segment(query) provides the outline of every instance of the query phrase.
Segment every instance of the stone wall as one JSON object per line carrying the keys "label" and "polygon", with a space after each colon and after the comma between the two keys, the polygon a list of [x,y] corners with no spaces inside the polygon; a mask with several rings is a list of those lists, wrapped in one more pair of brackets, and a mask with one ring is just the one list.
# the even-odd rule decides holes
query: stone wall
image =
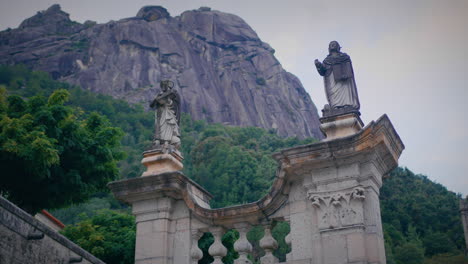
{"label": "stone wall", "polygon": [[465,253],[468,254],[468,195],[466,199],[464,199],[460,200],[460,209],[462,220],[464,230],[465,240],[466,244]]}
{"label": "stone wall", "polygon": [[290,232],[284,240],[292,248],[286,257],[286,264],[386,264],[386,259],[380,211],[379,194],[383,176],[396,167],[404,145],[386,115],[371,123],[355,134],[282,150],[272,156],[278,163],[277,175],[268,194],[256,202],[223,208],[212,209],[208,206],[211,195],[179,171],[160,173],[152,171],[150,165],[142,177],[117,181],[108,185],[118,199],[132,205],[132,212],[135,216],[137,226],[135,264],[197,264],[204,254],[197,245],[202,233],[211,233],[215,239],[208,252],[214,259],[213,264],[221,264],[227,250],[221,242],[222,235],[229,229],[239,230],[239,238],[233,245],[239,257],[234,264],[253,264],[247,257],[252,251],[252,246],[245,236],[252,226],[263,225],[265,233],[259,244],[266,254],[260,258],[260,264],[272,264],[280,262],[271,252],[279,245],[270,232],[276,222],[284,221],[290,224]]}
{"label": "stone wall", "polygon": [[102,264],[103,262],[41,222],[25,212],[4,198],[0,196],[0,264],[40,264],[63,263]]}
{"label": "stone wall", "polygon": [[58,231],[57,232],[62,230],[65,226],[65,225],[45,210],[42,210],[33,217],[38,220],[54,230]]}

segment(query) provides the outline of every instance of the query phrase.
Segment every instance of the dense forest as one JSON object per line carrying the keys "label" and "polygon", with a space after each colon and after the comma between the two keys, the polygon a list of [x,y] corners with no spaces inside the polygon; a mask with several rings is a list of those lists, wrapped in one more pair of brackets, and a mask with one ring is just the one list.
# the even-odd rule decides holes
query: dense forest
{"label": "dense forest", "polygon": [[[270,154],[282,148],[313,143],[315,139],[279,138],[275,132],[252,127],[241,128],[192,120],[190,116],[184,114],[181,121],[182,149],[184,157],[184,173],[213,194],[212,208],[255,201],[267,192],[274,177],[276,165]],[[416,263],[467,263],[463,255],[464,239],[458,208],[458,196],[441,185],[431,181],[426,176],[415,174],[406,168],[396,168],[384,181],[380,196],[388,263],[407,264]],[[43,97],[42,101],[59,96],[65,92],[68,100],[59,100],[58,104],[72,111],[77,120],[85,123],[98,118],[103,130],[113,131],[114,138],[120,138],[120,146],[111,142],[112,156],[118,162],[120,178],[130,178],[139,176],[143,169],[140,164],[142,151],[151,144],[153,121],[152,113],[145,112],[141,106],[130,105],[123,101],[86,91],[74,86],[52,80],[46,73],[32,72],[21,66],[0,66],[0,90],[4,90],[2,102],[9,116],[12,102],[22,101],[26,104]],[[95,188],[88,201],[81,204],[71,199],[68,204],[51,204],[49,208],[55,216],[68,225],[62,233],[107,263],[133,263],[135,228],[129,208],[117,201],[104,188]],[[283,237],[290,231],[287,223],[279,223],[273,231],[274,237],[281,243],[275,254],[283,261],[288,249]],[[236,256],[231,247],[239,235],[234,231],[229,231],[222,240],[230,252],[223,261],[230,264]],[[257,244],[263,233],[260,227],[256,227],[247,235],[255,249],[252,258],[256,261],[262,253]],[[205,252],[212,242],[212,237],[207,233],[200,241],[199,245]],[[0,122],[0,132],[6,130],[4,118]],[[0,140],[0,153],[6,146]],[[209,263],[210,259],[206,257],[199,263]],[[119,176],[111,176],[106,179],[115,179]]]}

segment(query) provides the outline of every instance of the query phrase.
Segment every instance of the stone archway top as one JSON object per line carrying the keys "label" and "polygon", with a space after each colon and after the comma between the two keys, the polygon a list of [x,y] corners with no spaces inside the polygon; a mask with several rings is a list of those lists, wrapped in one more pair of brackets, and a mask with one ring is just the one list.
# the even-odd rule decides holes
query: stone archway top
{"label": "stone archway top", "polygon": [[119,200],[131,204],[139,201],[170,197],[176,200],[183,200],[189,209],[197,219],[211,225],[219,225],[230,227],[237,223],[246,222],[253,225],[262,223],[265,219],[285,217],[280,211],[288,200],[290,183],[293,178],[298,177],[296,172],[305,169],[332,166],[337,163],[343,164],[347,162],[360,162],[365,155],[377,155],[379,161],[376,166],[384,175],[398,165],[398,158],[405,147],[386,114],[376,121],[376,122],[372,121],[357,134],[334,140],[285,149],[272,155],[279,165],[275,179],[268,194],[256,202],[222,208],[212,209],[208,205],[213,196],[192,180],[187,177],[180,171],[170,172],[131,179],[122,180],[109,183],[108,186]]}

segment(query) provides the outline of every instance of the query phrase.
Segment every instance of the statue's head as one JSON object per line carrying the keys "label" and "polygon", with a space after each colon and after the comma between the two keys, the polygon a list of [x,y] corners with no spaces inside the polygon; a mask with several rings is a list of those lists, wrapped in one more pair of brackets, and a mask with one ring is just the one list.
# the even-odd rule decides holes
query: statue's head
{"label": "statue's head", "polygon": [[333,52],[331,51],[340,52],[341,47],[340,46],[338,42],[336,41],[331,41],[329,44],[329,53]]}
{"label": "statue's head", "polygon": [[167,91],[167,90],[172,88],[174,84],[172,81],[168,80],[164,80],[160,82],[160,86],[163,92]]}

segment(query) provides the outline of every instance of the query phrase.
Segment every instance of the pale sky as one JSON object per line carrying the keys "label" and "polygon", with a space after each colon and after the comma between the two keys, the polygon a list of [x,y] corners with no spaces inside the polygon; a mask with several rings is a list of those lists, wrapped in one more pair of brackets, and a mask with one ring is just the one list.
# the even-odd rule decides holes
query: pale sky
{"label": "pale sky", "polygon": [[370,0],[366,1],[306,0],[301,1],[257,0],[185,0],[154,1],[144,0],[0,0],[0,29],[15,28],[25,19],[55,3],[59,3],[64,11],[70,14],[72,20],[80,22],[91,20],[101,23],[134,16],[143,5],[163,5],[174,17],[186,10],[196,9],[202,6],[237,15],[243,19],[256,31],[260,38],[276,50],[275,54],[285,69],[297,75],[319,110],[326,102],[322,79],[316,71],[312,61],[317,58],[322,61],[327,54],[328,43],[332,40],[340,41],[342,51],[351,55],[361,104],[362,119],[366,123],[379,118],[382,114],[387,113],[406,147],[400,159],[400,165],[405,166],[414,172],[427,175],[430,179],[444,185],[450,190],[464,195],[468,194],[468,92],[468,53],[466,48],[468,41],[468,0],[429,0],[393,1]]}

